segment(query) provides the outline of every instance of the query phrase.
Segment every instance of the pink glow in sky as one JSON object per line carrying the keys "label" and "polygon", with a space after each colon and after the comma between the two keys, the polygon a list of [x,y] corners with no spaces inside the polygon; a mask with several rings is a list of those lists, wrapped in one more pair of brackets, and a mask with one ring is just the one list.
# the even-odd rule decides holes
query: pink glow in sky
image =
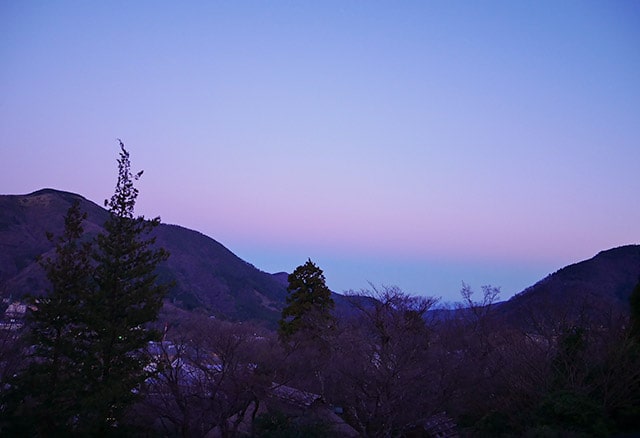
{"label": "pink glow in sky", "polygon": [[135,168],[145,169],[138,212],[204,232],[264,271],[290,271],[310,257],[324,269],[329,286],[338,291],[368,287],[367,281],[403,287],[407,292],[455,298],[462,280],[479,289],[482,284],[501,286],[506,299],[560,267],[595,255],[600,250],[640,241],[640,189],[640,4],[633,1],[599,2],[279,2],[5,2],[0,3],[0,193],[21,194],[48,187],[79,193],[98,203],[110,195],[115,183],[117,137],[126,142]]}

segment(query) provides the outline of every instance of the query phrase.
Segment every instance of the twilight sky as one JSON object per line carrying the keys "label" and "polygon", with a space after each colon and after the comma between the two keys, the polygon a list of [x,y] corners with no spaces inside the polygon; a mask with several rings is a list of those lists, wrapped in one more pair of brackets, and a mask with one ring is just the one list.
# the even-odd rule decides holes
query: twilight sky
{"label": "twilight sky", "polygon": [[22,194],[49,187],[78,193],[99,204],[111,195],[116,181],[117,138],[122,138],[130,151],[134,170],[144,169],[137,212],[204,232],[265,272],[290,271],[310,257],[325,271],[328,285],[337,292],[377,285],[398,285],[407,292],[456,299],[463,280],[477,290],[486,283],[501,287],[503,300],[563,266],[591,257],[601,250],[640,241],[640,2],[633,0],[593,1],[351,1],[53,2],[8,0],[0,2],[0,193]]}

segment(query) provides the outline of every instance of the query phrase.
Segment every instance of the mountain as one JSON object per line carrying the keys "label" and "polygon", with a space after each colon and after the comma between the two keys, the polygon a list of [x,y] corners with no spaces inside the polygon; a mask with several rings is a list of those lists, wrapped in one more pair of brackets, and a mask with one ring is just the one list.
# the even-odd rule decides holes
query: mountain
{"label": "mountain", "polygon": [[[273,328],[287,299],[287,273],[266,274],[239,258],[217,241],[198,232],[175,225],[160,224],[154,231],[158,246],[167,249],[171,254],[168,260],[159,266],[158,272],[160,280],[174,283],[167,300],[169,306],[237,321],[251,320],[265,322]],[[563,268],[495,308],[506,321],[521,324],[525,321],[574,317],[585,308],[605,314],[611,310],[627,312],[630,293],[640,278],[640,245],[630,245],[603,251],[592,258]],[[46,290],[47,282],[43,271],[36,261],[39,256],[51,254],[54,246],[46,239],[46,231],[58,235],[62,232],[67,209],[77,200],[89,216],[84,224],[88,239],[99,233],[109,214],[105,209],[79,195],[51,189],[45,189],[26,195],[0,195],[0,296],[18,298],[28,293],[39,293]],[[349,301],[356,300],[362,305],[367,305],[369,297],[346,297],[334,293],[338,315],[348,315],[354,311]]]}
{"label": "mountain", "polygon": [[548,276],[500,305],[498,311],[509,321],[520,324],[533,322],[540,323],[553,321],[572,320],[582,317],[606,319],[617,313],[627,314],[629,310],[629,299],[632,291],[640,280],[640,245],[627,245],[603,251],[590,259],[567,266]]}
{"label": "mountain", "polygon": [[[279,317],[287,292],[282,280],[282,274],[272,275],[261,271],[239,258],[218,242],[200,233],[175,225],[160,224],[153,232],[157,245],[168,250],[171,254],[168,260],[159,266],[158,272],[160,280],[175,283],[168,296],[169,301],[184,309],[201,311],[214,316],[234,320],[248,320],[265,321],[273,325]],[[49,189],[44,189],[27,195],[0,195],[0,295],[18,298],[28,293],[39,293],[46,290],[47,282],[43,271],[36,261],[39,256],[53,253],[53,247],[46,237],[47,231],[59,236],[64,226],[64,215],[76,199],[88,216],[84,224],[88,239],[100,233],[109,213],[96,204],[76,194]]]}

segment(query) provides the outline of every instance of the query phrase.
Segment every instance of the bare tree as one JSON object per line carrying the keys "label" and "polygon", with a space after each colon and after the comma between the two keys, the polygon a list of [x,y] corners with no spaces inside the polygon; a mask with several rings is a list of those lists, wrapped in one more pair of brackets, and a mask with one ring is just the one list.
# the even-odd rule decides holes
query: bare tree
{"label": "bare tree", "polygon": [[363,436],[390,436],[401,431],[422,417],[427,416],[436,409],[430,389],[431,371],[426,364],[429,360],[429,348],[432,329],[426,322],[427,313],[438,300],[430,297],[409,296],[396,287],[384,287],[378,290],[374,287],[372,291],[363,291],[357,295],[366,295],[374,299],[366,301],[353,299],[353,303],[358,312],[357,316],[346,323],[339,335],[337,342],[337,352],[334,362],[338,389],[336,397],[348,407],[347,417]]}
{"label": "bare tree", "polygon": [[166,433],[192,437],[204,436],[214,431],[224,437],[236,437],[241,428],[249,430],[265,391],[270,387],[272,376],[262,368],[262,359],[268,338],[249,324],[236,325],[203,318],[193,322],[197,325],[197,330],[188,329],[183,335],[174,336],[172,341],[165,341],[157,346],[155,366],[157,370],[156,376],[147,382],[145,403],[138,409],[147,413],[147,420],[155,418],[158,426]]}

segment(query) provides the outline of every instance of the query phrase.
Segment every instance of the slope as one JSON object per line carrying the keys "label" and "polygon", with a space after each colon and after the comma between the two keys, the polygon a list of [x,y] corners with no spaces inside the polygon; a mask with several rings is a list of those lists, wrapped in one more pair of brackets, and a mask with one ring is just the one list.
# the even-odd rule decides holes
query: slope
{"label": "slope", "polygon": [[599,319],[603,321],[617,314],[627,314],[629,310],[629,300],[631,292],[640,279],[640,245],[627,245],[602,251],[592,258],[567,266],[548,276],[510,299],[499,307],[499,313],[512,323],[541,324],[563,321],[574,321],[579,318]]}
{"label": "slope", "polygon": [[[278,319],[286,294],[286,288],[273,276],[259,270],[239,258],[218,242],[197,232],[179,226],[162,224],[154,232],[158,246],[165,248],[171,253],[170,259],[161,265],[158,272],[161,280],[173,283],[168,299],[181,307],[191,310],[198,310],[214,316],[234,320],[250,320],[265,321],[272,324]],[[46,290],[47,282],[43,271],[37,263],[38,257],[52,250],[52,246],[46,237],[46,232],[58,234],[62,231],[66,212],[70,205],[76,200],[80,201],[81,208],[89,214],[85,225],[87,240],[99,233],[109,214],[106,210],[79,195],[50,189],[45,189],[26,195],[0,195],[0,295],[8,297],[18,298],[28,293],[39,293]]]}

